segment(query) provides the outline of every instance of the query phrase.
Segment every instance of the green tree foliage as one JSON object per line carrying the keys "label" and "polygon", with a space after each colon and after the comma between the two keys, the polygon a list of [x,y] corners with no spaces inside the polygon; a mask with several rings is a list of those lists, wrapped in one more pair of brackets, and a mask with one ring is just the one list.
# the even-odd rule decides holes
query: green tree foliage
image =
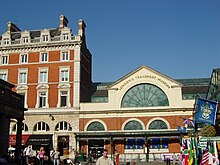
{"label": "green tree foliage", "polygon": [[199,132],[200,135],[206,137],[211,137],[216,135],[216,131],[214,127],[211,125],[207,124],[203,126]]}

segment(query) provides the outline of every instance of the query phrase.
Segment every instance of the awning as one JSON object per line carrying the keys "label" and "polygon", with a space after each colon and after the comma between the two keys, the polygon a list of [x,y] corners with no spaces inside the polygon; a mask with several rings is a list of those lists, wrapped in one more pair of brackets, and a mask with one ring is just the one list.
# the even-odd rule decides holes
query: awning
{"label": "awning", "polygon": [[111,139],[113,140],[119,138],[130,138],[128,137],[135,138],[145,138],[143,137],[152,138],[160,137],[169,138],[179,138],[181,134],[181,133],[176,130],[169,130],[163,129],[165,130],[161,130],[157,131],[158,130],[152,131],[133,131],[135,132],[129,131],[111,132],[106,131],[94,132],[78,132],[74,133],[76,137],[77,140],[90,139],[108,138],[109,140]]}
{"label": "awning", "polygon": [[52,135],[41,135],[37,134],[39,135],[30,135],[26,143],[28,145],[43,146],[52,145]]}
{"label": "awning", "polygon": [[[16,144],[16,135],[9,135],[9,145],[15,146]],[[24,145],[25,145],[30,135],[22,135],[22,137],[21,144]]]}

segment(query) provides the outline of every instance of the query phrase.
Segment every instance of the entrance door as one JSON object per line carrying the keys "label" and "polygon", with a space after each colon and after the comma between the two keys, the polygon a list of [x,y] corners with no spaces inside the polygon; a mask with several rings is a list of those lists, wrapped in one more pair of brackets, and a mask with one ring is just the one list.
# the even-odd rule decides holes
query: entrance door
{"label": "entrance door", "polygon": [[95,161],[96,160],[101,156],[102,156],[102,154],[104,147],[104,140],[88,140],[88,149],[89,153],[92,157]]}
{"label": "entrance door", "polygon": [[69,155],[69,136],[58,136],[58,148],[61,156],[65,156],[68,157]]}

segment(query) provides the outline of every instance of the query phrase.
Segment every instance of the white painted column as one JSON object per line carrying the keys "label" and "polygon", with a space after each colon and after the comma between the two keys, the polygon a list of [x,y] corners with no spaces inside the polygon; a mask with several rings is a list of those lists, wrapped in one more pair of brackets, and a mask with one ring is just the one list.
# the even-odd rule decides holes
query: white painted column
{"label": "white painted column", "polygon": [[80,73],[81,75],[80,70],[80,60],[81,56],[80,54],[81,50],[80,45],[78,45],[74,47],[74,73],[73,88],[73,106],[75,109],[79,109],[80,103]]}

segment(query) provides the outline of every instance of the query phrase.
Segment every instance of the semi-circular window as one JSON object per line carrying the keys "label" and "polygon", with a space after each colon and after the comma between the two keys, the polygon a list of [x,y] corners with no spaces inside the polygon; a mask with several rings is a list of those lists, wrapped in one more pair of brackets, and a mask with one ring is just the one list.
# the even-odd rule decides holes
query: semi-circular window
{"label": "semi-circular window", "polygon": [[130,121],[125,125],[124,130],[143,130],[143,128],[140,122],[133,120],[131,121]]}
{"label": "semi-circular window", "polygon": [[34,131],[49,131],[50,129],[49,130],[49,125],[47,123],[43,122],[39,122],[35,124],[33,130]]}
{"label": "semi-circular window", "polygon": [[160,120],[153,120],[155,121],[151,122],[148,129],[150,130],[159,129],[168,129],[167,125],[164,121]]}
{"label": "semi-circular window", "polygon": [[150,84],[139,84],[129,89],[124,96],[121,103],[121,107],[142,107],[161,106],[169,106],[169,102],[167,97],[166,95],[161,89],[154,85]]}
{"label": "semi-circular window", "polygon": [[96,121],[91,123],[90,123],[87,128],[87,131],[104,131],[105,129],[102,123]]}
{"label": "semi-circular window", "polygon": [[[22,131],[24,132],[28,132],[28,126],[24,123],[22,123]],[[17,124],[18,123],[14,124],[12,128],[12,132],[16,132],[17,130]]]}
{"label": "semi-circular window", "polygon": [[58,123],[55,128],[56,131],[62,131],[66,130],[71,131],[72,129],[71,125],[67,122],[66,121],[62,121]]}

